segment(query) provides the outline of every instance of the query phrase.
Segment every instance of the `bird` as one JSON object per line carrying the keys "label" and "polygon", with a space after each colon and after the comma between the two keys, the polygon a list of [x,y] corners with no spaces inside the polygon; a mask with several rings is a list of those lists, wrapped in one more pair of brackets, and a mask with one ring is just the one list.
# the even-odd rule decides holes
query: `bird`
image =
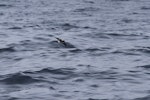
{"label": "bird", "polygon": [[58,43],[60,43],[64,45],[66,47],[67,47],[67,43],[63,40],[57,37],[55,37],[58,41]]}

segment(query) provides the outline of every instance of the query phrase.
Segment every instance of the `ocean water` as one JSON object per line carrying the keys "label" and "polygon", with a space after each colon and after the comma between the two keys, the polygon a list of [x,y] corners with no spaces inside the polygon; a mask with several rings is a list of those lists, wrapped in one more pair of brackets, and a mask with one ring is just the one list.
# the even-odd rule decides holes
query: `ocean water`
{"label": "ocean water", "polygon": [[[0,100],[150,100],[150,0],[0,0]],[[67,45],[65,46],[57,41],[56,37],[65,40]]]}

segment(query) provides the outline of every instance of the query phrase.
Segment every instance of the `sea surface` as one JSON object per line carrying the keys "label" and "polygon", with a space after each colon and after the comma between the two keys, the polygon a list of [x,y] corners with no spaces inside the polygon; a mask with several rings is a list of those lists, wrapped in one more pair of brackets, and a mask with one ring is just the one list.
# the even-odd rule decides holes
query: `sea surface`
{"label": "sea surface", "polygon": [[[0,0],[0,100],[150,100],[150,0]],[[66,47],[64,44],[57,42],[56,38],[60,38],[66,42]]]}

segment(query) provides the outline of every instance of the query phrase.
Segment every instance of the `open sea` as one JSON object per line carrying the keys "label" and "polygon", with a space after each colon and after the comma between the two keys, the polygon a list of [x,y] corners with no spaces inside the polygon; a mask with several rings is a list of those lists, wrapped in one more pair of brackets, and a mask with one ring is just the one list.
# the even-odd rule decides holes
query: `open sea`
{"label": "open sea", "polygon": [[[0,100],[150,100],[150,0],[0,0]],[[60,42],[57,42],[57,37],[65,41],[66,45]]]}

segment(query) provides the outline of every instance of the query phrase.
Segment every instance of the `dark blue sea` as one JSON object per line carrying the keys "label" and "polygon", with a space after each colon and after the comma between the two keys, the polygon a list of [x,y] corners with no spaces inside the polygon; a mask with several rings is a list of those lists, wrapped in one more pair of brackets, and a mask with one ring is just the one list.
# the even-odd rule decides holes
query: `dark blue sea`
{"label": "dark blue sea", "polygon": [[[150,0],[0,0],[0,100],[150,100]],[[57,38],[62,39],[61,43]]]}

